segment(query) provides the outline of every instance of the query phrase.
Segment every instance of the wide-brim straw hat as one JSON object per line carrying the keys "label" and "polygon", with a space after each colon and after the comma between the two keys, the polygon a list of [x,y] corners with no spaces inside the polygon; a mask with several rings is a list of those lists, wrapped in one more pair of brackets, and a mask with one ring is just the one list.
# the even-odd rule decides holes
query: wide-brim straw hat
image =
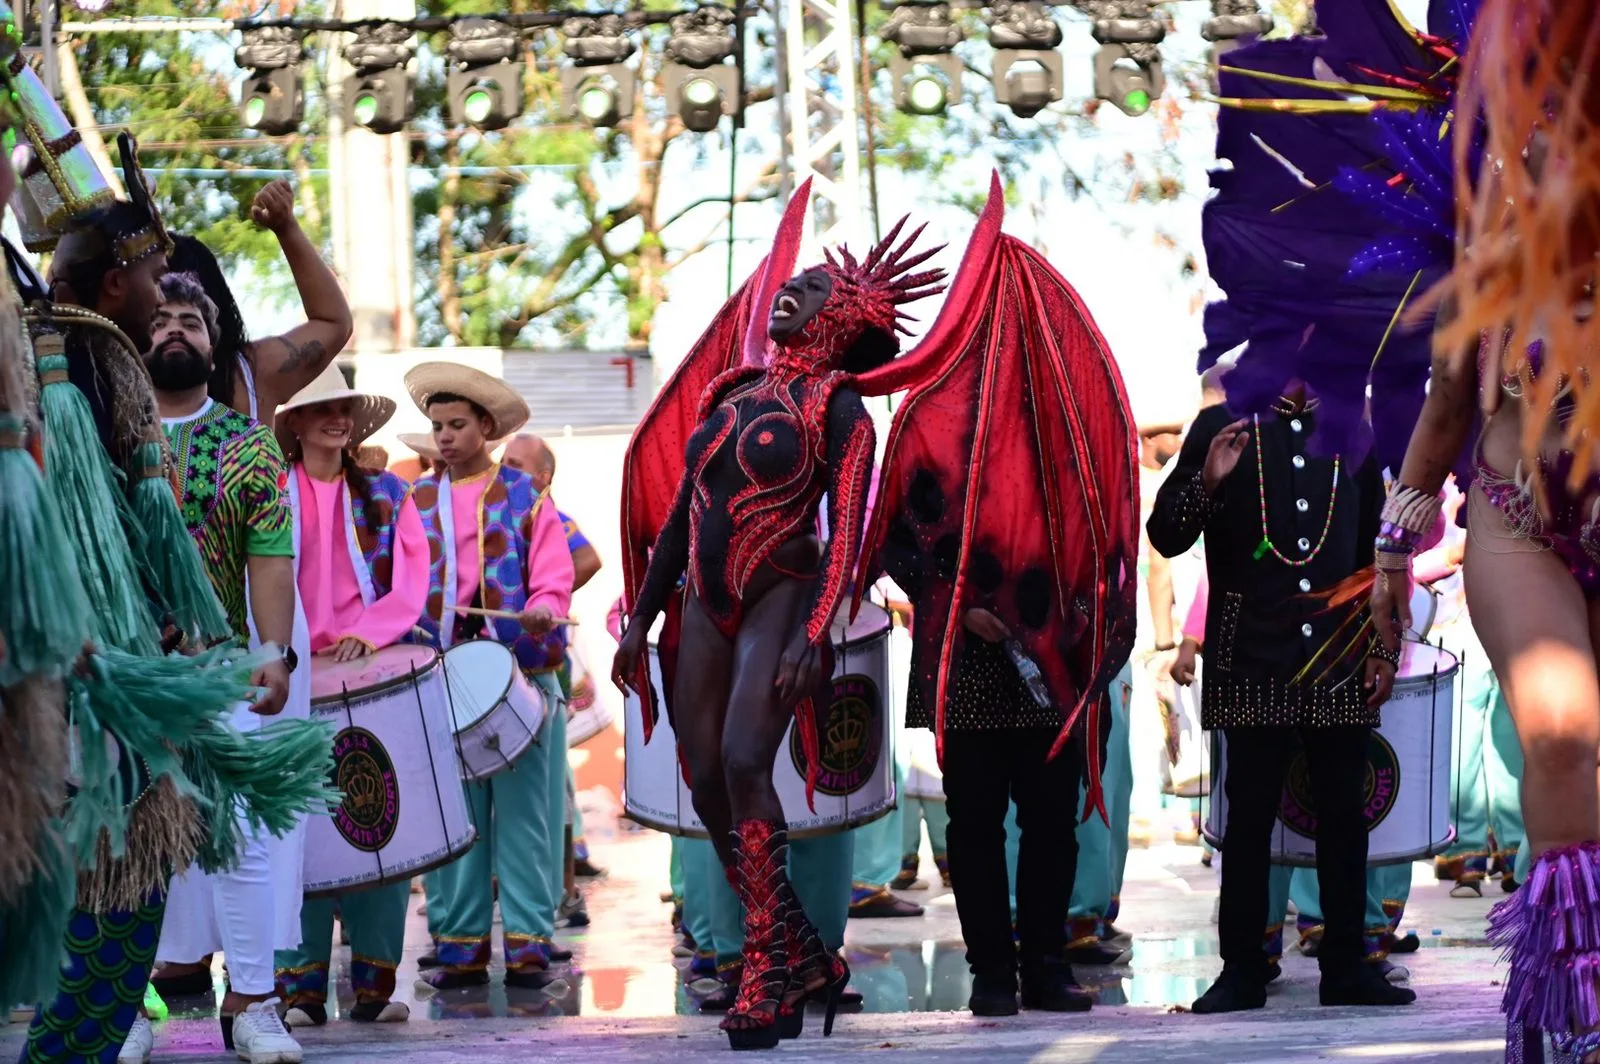
{"label": "wide-brim straw hat", "polygon": [[418,364],[405,374],[405,384],[418,409],[426,415],[429,397],[442,393],[454,394],[471,401],[487,411],[493,423],[493,429],[488,435],[494,439],[504,439],[516,433],[530,419],[530,411],[522,397],[504,381],[474,368],[453,362],[435,361]]}
{"label": "wide-brim straw hat", "polygon": [[431,433],[398,433],[397,437],[398,441],[426,461],[439,461],[442,457],[435,443]]}
{"label": "wide-brim straw hat", "polygon": [[336,364],[330,364],[313,382],[278,407],[274,421],[279,444],[286,454],[296,447],[296,438],[283,423],[282,416],[291,410],[350,399],[353,425],[350,440],[350,447],[358,447],[393,417],[398,404],[389,398],[348,388],[343,374]]}

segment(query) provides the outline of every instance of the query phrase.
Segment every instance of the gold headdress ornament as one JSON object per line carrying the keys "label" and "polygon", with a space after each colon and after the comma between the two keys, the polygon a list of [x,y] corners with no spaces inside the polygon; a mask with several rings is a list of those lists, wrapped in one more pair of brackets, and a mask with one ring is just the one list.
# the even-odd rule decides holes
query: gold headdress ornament
{"label": "gold headdress ornament", "polygon": [[[85,144],[20,50],[15,17],[7,0],[0,0],[0,72],[16,114],[19,149],[14,158],[19,179],[13,204],[26,248],[35,251],[50,250],[83,215],[118,202],[115,194]],[[170,250],[172,245],[137,160],[137,143],[126,131],[117,138],[130,211],[119,211],[107,235],[115,244],[115,257],[124,267],[159,250]]]}

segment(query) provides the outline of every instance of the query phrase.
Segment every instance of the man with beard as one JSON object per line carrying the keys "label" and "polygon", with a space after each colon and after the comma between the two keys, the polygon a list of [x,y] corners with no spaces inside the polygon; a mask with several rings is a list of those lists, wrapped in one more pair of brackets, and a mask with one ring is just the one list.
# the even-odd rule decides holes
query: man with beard
{"label": "man with beard", "polygon": [[[151,320],[152,346],[145,358],[179,478],[183,518],[203,558],[207,573],[240,641],[249,641],[252,616],[262,640],[290,647],[295,605],[291,515],[286,500],[286,466],[269,428],[211,399],[207,394],[217,322],[216,307],[192,274],[169,274],[160,280],[160,301]],[[242,823],[243,845],[238,863],[230,871],[207,876],[194,867],[173,883],[160,956],[170,956],[173,937],[214,938],[227,955],[229,988],[220,1008],[223,1042],[251,1064],[298,1063],[302,1054],[273,1007],[275,919],[275,880],[295,871],[269,859],[266,834]],[[256,681],[267,693],[253,705],[240,705],[233,726],[247,732],[283,710],[297,657],[291,648],[257,675]]]}

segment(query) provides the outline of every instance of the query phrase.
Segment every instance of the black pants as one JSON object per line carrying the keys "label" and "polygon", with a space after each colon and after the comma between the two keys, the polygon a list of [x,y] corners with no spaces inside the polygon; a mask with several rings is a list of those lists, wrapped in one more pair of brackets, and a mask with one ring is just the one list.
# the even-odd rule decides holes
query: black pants
{"label": "black pants", "polygon": [[[1228,805],[1223,852],[1219,929],[1224,967],[1264,975],[1263,933],[1268,924],[1269,848],[1295,731],[1291,728],[1225,728],[1227,746],[1226,791]],[[1317,817],[1316,849],[1318,880],[1325,930],[1317,955],[1324,973],[1361,962],[1364,955],[1363,939],[1368,841],[1363,808],[1371,728],[1348,726],[1301,730]]]}
{"label": "black pants", "polygon": [[947,843],[951,880],[969,964],[974,973],[1004,976],[1016,971],[1018,956],[1013,940],[1008,877],[1005,860],[1005,821],[1010,801],[1015,800],[1021,835],[1017,876],[1017,926],[1024,970],[1045,958],[1061,956],[1066,944],[1066,921],[1077,864],[1076,823],[1084,755],[1080,740],[1073,740],[1048,764],[1045,759],[1057,734],[1054,729],[1028,729],[950,732],[945,735],[943,773],[949,820]]}

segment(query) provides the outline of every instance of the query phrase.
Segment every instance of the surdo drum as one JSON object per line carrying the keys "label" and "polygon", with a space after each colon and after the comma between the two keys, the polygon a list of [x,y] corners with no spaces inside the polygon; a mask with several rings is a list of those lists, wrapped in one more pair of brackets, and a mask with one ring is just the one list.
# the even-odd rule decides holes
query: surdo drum
{"label": "surdo drum", "polygon": [[[1366,787],[1365,815],[1368,827],[1368,864],[1405,864],[1443,852],[1455,839],[1450,817],[1452,731],[1459,663],[1450,652],[1424,643],[1406,642],[1392,696],[1382,707],[1382,724],[1372,732]],[[1271,859],[1276,863],[1314,868],[1317,821],[1306,758],[1297,743],[1290,757],[1279,816],[1274,825],[1270,846]],[[1213,732],[1213,780],[1204,834],[1213,845],[1224,850],[1227,818],[1226,739],[1222,732]]]}
{"label": "surdo drum", "polygon": [[450,862],[473,845],[476,835],[460,784],[450,726],[442,658],[430,647],[398,645],[343,664],[312,662],[312,717],[333,725],[333,784],[344,796],[331,817],[310,818],[305,850],[305,893],[321,895],[400,881]]}
{"label": "surdo drum", "polygon": [[462,780],[483,779],[505,770],[536,741],[547,711],[545,696],[524,677],[512,651],[503,644],[489,640],[473,640],[452,646],[444,655],[444,669]]}
{"label": "surdo drum", "polygon": [[[780,796],[791,837],[835,833],[865,824],[890,812],[896,804],[893,715],[889,684],[889,614],[873,603],[864,603],[855,622],[847,627],[837,620],[831,634],[835,655],[832,704],[816,707],[820,757],[813,814],[805,799],[806,762],[800,737],[793,722],[786,731],[774,764],[774,784]],[[682,781],[675,735],[663,711],[648,745],[644,741],[639,698],[630,693],[625,707],[625,813],[639,824],[673,834],[704,838],[708,833],[694,811],[688,786]],[[654,641],[650,649],[650,681],[658,693],[662,683]],[[727,726],[737,726],[737,709],[731,710]]]}
{"label": "surdo drum", "polygon": [[569,748],[579,746],[613,726],[614,718],[611,710],[597,695],[595,688],[595,675],[588,669],[586,660],[573,644],[569,649],[569,659],[571,667],[571,689],[568,713],[567,739]]}

